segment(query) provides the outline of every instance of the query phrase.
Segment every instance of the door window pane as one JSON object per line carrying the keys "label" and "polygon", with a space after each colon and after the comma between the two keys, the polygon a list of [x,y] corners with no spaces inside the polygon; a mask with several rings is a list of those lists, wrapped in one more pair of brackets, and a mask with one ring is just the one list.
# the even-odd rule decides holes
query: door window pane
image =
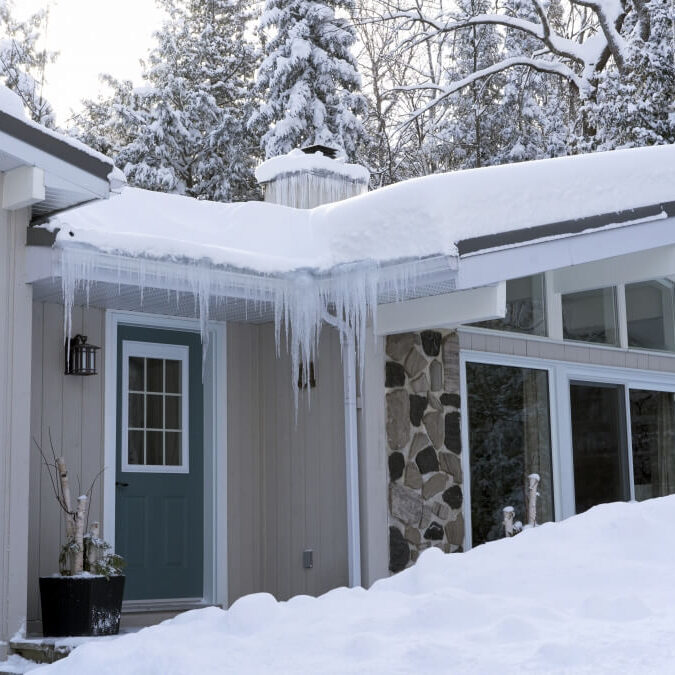
{"label": "door window pane", "polygon": [[529,473],[538,473],[540,477],[537,523],[551,521],[554,517],[547,371],[524,368],[466,363],[468,398],[471,493],[472,543],[476,545],[504,536],[503,525],[503,507],[513,506],[518,520],[526,521],[527,487]]}
{"label": "door window pane", "polygon": [[617,345],[616,308],[614,288],[605,288],[562,295],[563,339]]}
{"label": "door window pane", "polygon": [[675,318],[673,312],[673,283],[668,280],[655,280],[651,281],[625,285],[625,289],[628,341],[629,346],[638,348],[662,350],[673,350],[675,346]]}
{"label": "door window pane", "polygon": [[664,496],[675,493],[675,405],[673,393],[642,390],[630,390],[631,433],[635,498],[639,501],[650,498]]}
{"label": "door window pane", "polygon": [[571,383],[570,391],[576,512],[581,513],[598,504],[629,499],[625,417],[624,404],[624,387],[619,385]]}
{"label": "door window pane", "polygon": [[506,313],[504,319],[495,319],[477,323],[473,325],[492,329],[525,333],[536,335],[545,335],[544,276],[540,274],[506,281]]}
{"label": "door window pane", "polygon": [[[183,460],[187,455],[182,446],[183,436],[183,406],[187,404],[182,393],[182,374],[183,362],[179,360],[149,358],[130,356],[128,360],[127,403],[127,465],[166,466],[182,466]],[[170,390],[165,393],[164,385]]]}

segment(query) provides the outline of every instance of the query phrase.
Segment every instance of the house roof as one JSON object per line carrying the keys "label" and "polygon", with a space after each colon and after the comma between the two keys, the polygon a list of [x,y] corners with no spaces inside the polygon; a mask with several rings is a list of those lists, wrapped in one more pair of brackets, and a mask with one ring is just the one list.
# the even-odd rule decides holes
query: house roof
{"label": "house roof", "polygon": [[5,87],[0,87],[0,171],[8,171],[23,166],[33,166],[42,169],[45,174],[45,199],[32,206],[32,215],[34,219],[46,217],[58,211],[97,199],[104,198],[125,183],[124,175],[115,168],[112,160],[88,147],[74,138],[47,128],[28,119],[19,98]]}
{"label": "house roof", "polygon": [[83,247],[107,254],[235,268],[258,274],[282,274],[302,269],[325,275],[337,266],[367,261],[382,265],[437,256],[461,257],[500,247],[516,247],[532,241],[560,238],[610,227],[614,228],[672,215],[675,196],[675,146],[658,146],[520,163],[430,176],[407,181],[343,201],[304,211],[260,202],[223,204],[129,188],[111,200],[89,204],[55,215],[43,226],[56,233],[55,248]]}

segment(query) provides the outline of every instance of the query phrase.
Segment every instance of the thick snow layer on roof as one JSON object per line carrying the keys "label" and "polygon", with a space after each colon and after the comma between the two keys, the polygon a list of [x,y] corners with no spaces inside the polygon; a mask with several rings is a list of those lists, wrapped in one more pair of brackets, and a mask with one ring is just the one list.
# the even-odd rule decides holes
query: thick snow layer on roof
{"label": "thick snow layer on roof", "polygon": [[[112,160],[105,155],[91,148],[85,144],[69,135],[48,128],[31,120],[27,115],[20,97],[8,88],[4,86],[0,85],[0,111],[4,112],[19,119],[26,124],[41,131],[41,132],[59,140],[75,148],[112,166]],[[118,183],[122,182],[126,182],[121,171],[113,167],[110,178]]]}
{"label": "thick snow layer on roof", "polygon": [[369,171],[362,165],[346,163],[341,159],[332,159],[319,152],[308,154],[296,148],[288,154],[271,158],[263,162],[255,171],[256,178],[260,183],[268,182],[281,175],[296,173],[302,171],[324,171],[337,174],[353,180],[367,184],[369,179]]}
{"label": "thick snow layer on roof", "polygon": [[300,268],[326,270],[343,263],[370,260],[380,263],[401,259],[456,254],[456,243],[469,238],[620,211],[675,200],[675,146],[658,146],[484,168],[414,179],[333,204],[305,210],[260,203],[221,204],[128,188],[120,196],[56,215],[47,223],[49,228],[61,228],[56,245],[87,244],[103,251],[157,258],[203,260],[220,265],[231,265],[264,273],[285,272]]}
{"label": "thick snow layer on roof", "polygon": [[33,671],[45,675],[81,673],[141,675],[291,673],[353,674],[372,673],[439,673],[478,674],[563,673],[623,674],[672,673],[675,656],[675,530],[672,526],[675,496],[638,503],[606,504],[559,523],[544,525],[463,553],[445,554],[435,547],[424,552],[413,568],[374,584],[370,590],[339,588],[318,598],[300,596],[279,603],[269,594],[254,594],[238,600],[228,611],[212,608],[188,612],[163,623],[117,639],[82,645],[60,662]]}

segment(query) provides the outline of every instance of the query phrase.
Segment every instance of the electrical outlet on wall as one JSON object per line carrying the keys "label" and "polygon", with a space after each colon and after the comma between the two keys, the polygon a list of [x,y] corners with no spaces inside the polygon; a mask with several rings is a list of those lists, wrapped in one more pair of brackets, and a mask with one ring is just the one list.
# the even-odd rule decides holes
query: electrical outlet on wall
{"label": "electrical outlet on wall", "polygon": [[307,549],[303,551],[303,568],[308,569],[313,568],[313,549]]}

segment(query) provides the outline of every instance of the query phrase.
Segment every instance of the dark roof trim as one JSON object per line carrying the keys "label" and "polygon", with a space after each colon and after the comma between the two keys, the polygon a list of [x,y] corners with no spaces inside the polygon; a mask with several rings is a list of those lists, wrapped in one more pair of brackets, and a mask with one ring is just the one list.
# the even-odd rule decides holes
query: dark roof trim
{"label": "dark roof trim", "polygon": [[583,218],[488,235],[466,239],[458,242],[457,247],[460,256],[488,249],[512,246],[544,238],[575,234],[616,224],[628,223],[635,220],[657,217],[665,212],[669,216],[675,215],[675,201],[661,204]]}
{"label": "dark roof trim", "polygon": [[0,111],[0,131],[5,133],[36,148],[60,159],[103,180],[107,181],[108,177],[114,166],[112,161],[104,161],[68,143],[38,129],[7,113]]}

